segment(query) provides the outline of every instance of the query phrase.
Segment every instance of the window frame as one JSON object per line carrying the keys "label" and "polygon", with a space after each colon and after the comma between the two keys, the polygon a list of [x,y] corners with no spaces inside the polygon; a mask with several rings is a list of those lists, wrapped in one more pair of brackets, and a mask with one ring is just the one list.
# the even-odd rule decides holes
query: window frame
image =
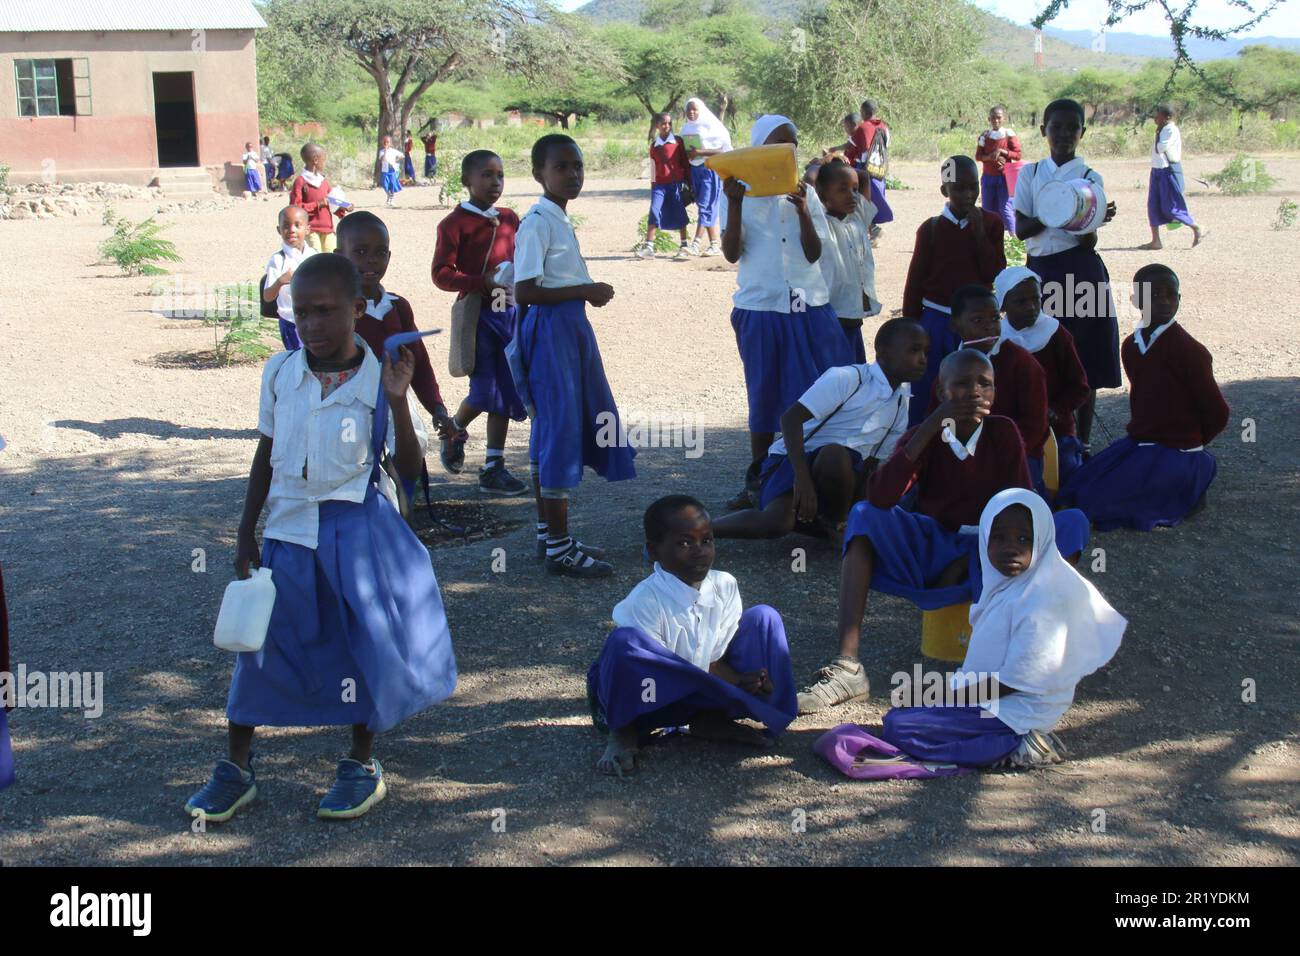
{"label": "window frame", "polygon": [[[14,58],[14,71],[17,114],[19,118],[36,119],[70,116],[92,116],[93,105],[88,61],[86,57]],[[59,72],[65,73],[65,80],[71,79],[71,87],[60,96]],[[70,112],[64,112],[61,106],[70,106]],[[60,69],[65,62],[68,67]]]}

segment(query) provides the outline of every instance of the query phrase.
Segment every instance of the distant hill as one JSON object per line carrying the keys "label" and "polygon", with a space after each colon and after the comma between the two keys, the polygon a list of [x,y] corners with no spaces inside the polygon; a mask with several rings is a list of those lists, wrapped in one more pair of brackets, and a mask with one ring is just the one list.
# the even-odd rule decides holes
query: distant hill
{"label": "distant hill", "polygon": [[[1087,67],[1129,70],[1140,68],[1145,56],[1123,54],[1119,51],[1097,53],[1088,48],[1091,36],[1085,36],[1082,47],[1067,39],[1045,34],[1044,41],[1045,64],[1049,69],[1071,71]],[[976,9],[976,16],[984,22],[987,36],[984,46],[984,54],[1014,66],[1030,66],[1034,59],[1034,31],[984,11]],[[645,0],[592,0],[574,11],[598,24],[623,22],[638,23],[645,6]],[[744,0],[755,12],[775,22],[794,22],[808,5],[820,6],[824,0]],[[1159,43],[1160,38],[1145,38]]]}
{"label": "distant hill", "polygon": [[[1218,41],[1189,38],[1185,41],[1189,54],[1196,60],[1225,59],[1235,57],[1241,49],[1247,46],[1264,45],[1300,52],[1300,38],[1292,37],[1262,36],[1262,37]],[[1153,36],[1122,32],[1106,32],[1105,37],[1105,51],[1109,54],[1168,58],[1173,56],[1172,40],[1167,36]],[[1044,31],[1047,36],[1056,37],[1072,45],[1090,50],[1094,35],[1087,30],[1063,30],[1048,26]]]}

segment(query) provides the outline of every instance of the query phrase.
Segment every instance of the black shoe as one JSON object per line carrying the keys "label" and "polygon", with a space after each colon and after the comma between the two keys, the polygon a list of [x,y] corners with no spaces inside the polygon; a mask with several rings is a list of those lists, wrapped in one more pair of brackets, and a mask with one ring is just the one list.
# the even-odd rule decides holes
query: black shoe
{"label": "black shoe", "polygon": [[[580,549],[586,554],[591,557],[598,560],[603,560],[606,553],[604,549],[599,547],[592,546],[577,540],[576,545]],[[539,559],[547,559],[547,542],[545,538],[538,538],[536,548],[536,557]]]}
{"label": "black shoe", "polygon": [[545,559],[547,573],[582,578],[600,578],[612,575],[613,569],[611,564],[594,558],[575,543],[570,546],[568,550],[558,557]]}
{"label": "black shoe", "polygon": [[465,446],[468,434],[462,431],[459,437],[441,440],[440,449],[440,460],[445,470],[457,475],[463,471],[465,456]]}
{"label": "black shoe", "polygon": [[502,459],[495,459],[493,463],[479,472],[478,480],[480,493],[497,496],[510,497],[523,495],[529,488],[524,482],[510,474],[506,468]]}

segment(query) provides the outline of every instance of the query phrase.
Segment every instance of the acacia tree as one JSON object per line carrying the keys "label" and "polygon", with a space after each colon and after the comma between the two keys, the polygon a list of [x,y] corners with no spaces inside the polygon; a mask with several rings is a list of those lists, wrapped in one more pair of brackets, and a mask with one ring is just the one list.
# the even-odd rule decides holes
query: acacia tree
{"label": "acacia tree", "polygon": [[[1165,100],[1176,85],[1180,73],[1185,69],[1195,76],[1212,98],[1245,111],[1269,108],[1268,104],[1248,95],[1204,69],[1193,60],[1186,47],[1186,39],[1226,40],[1235,38],[1258,25],[1274,13],[1287,0],[1229,0],[1230,5],[1241,11],[1241,21],[1234,26],[1216,29],[1205,26],[1196,19],[1199,0],[1186,0],[1182,7],[1174,0],[1105,0],[1107,8],[1106,28],[1113,27],[1132,15],[1150,9],[1161,11],[1168,25],[1174,48],[1174,60],[1158,99]],[[1048,6],[1032,21],[1034,28],[1040,29],[1067,9],[1072,0],[1049,0]],[[1137,118],[1140,123],[1145,111],[1139,111]]]}
{"label": "acacia tree", "polygon": [[[436,83],[473,77],[492,67],[540,83],[553,82],[557,73],[572,68],[578,44],[572,43],[568,32],[572,22],[556,17],[544,0],[270,0],[262,12],[271,31],[306,39],[307,54],[321,60],[322,47],[340,50],[374,80],[378,96],[378,141],[388,134],[398,143],[421,96]],[[379,180],[378,160],[373,175]]]}

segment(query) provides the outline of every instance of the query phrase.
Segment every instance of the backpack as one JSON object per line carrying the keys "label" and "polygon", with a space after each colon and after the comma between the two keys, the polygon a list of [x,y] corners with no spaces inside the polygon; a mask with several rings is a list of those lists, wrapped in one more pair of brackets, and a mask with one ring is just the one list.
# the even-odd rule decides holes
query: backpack
{"label": "backpack", "polygon": [[866,171],[872,179],[883,181],[886,177],[888,166],[888,129],[881,125],[876,131],[869,146],[866,158]]}

